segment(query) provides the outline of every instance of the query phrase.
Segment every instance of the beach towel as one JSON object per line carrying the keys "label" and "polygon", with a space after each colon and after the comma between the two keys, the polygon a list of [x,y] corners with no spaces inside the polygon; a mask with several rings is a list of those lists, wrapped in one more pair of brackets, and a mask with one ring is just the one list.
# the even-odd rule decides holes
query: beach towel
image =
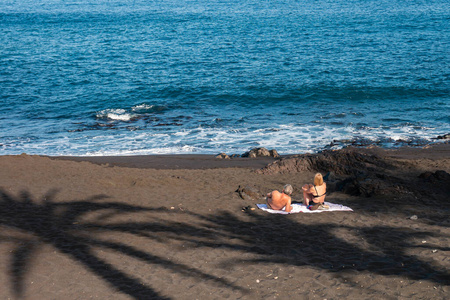
{"label": "beach towel", "polygon": [[292,208],[291,212],[287,212],[283,210],[274,210],[267,207],[267,204],[256,204],[259,209],[266,211],[270,213],[281,214],[298,213],[302,212],[303,213],[317,213],[331,211],[354,211],[349,207],[345,206],[328,202],[323,202],[331,208],[324,210],[316,210],[312,211],[307,208],[306,205],[298,203],[291,204]]}

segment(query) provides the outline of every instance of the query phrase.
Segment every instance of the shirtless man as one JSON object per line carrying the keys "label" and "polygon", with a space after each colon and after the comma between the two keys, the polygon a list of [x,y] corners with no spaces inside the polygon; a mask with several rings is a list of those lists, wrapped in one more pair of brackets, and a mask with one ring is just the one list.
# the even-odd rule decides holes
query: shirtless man
{"label": "shirtless man", "polygon": [[292,209],[291,203],[291,199],[290,195],[291,195],[293,191],[293,187],[289,184],[285,184],[283,191],[280,193],[279,191],[275,190],[267,194],[267,199],[266,197],[268,207],[274,210],[281,210],[285,207],[285,212],[290,212]]}

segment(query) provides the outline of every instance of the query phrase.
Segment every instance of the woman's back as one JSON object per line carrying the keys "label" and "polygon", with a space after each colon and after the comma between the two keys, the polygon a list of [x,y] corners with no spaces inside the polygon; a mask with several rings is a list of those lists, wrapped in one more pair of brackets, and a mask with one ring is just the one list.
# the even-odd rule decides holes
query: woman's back
{"label": "woman's back", "polygon": [[318,186],[314,186],[313,188],[314,192],[312,192],[315,202],[322,202],[323,204],[326,194],[326,184],[324,181],[323,184]]}

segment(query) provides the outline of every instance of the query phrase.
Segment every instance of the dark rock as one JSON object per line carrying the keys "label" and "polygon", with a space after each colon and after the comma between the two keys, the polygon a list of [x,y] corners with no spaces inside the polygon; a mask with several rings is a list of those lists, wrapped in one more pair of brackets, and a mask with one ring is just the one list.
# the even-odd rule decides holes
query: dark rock
{"label": "dark rock", "polygon": [[440,181],[450,181],[450,174],[445,171],[441,170],[437,170],[434,174],[435,177]]}
{"label": "dark rock", "polygon": [[446,134],[442,136],[438,136],[437,139],[450,139],[450,134]]}
{"label": "dark rock", "polygon": [[388,168],[388,166],[383,160],[376,156],[358,152],[350,149],[346,150],[338,151],[326,151],[316,154],[310,154],[298,155],[288,158],[283,158],[272,163],[257,172],[263,174],[295,173],[309,171],[317,171],[325,173],[332,172],[337,175],[353,175],[358,171],[372,171],[376,167]]}
{"label": "dark rock", "polygon": [[248,186],[244,187],[239,186],[239,188],[235,191],[238,192],[240,197],[245,200],[248,201],[260,201],[263,197],[262,193],[259,192],[256,188]]}
{"label": "dark rock", "polygon": [[220,159],[230,159],[230,158],[227,154],[223,153],[221,153],[217,155],[216,154],[215,158]]}
{"label": "dark rock", "polygon": [[242,157],[254,158],[257,157],[266,156],[270,156],[270,152],[265,148],[254,148],[250,150],[250,151],[243,154]]}
{"label": "dark rock", "polygon": [[428,171],[420,174],[418,177],[422,179],[427,182],[436,183],[440,182],[445,183],[446,181],[447,185],[450,185],[450,174],[442,170],[439,170],[434,173]]}
{"label": "dark rock", "polygon": [[422,179],[427,180],[427,181],[430,180],[433,175],[433,173],[429,171],[422,173],[418,176],[418,177]]}
{"label": "dark rock", "polygon": [[249,151],[243,154],[242,153],[242,157],[254,158],[259,157],[279,157],[279,155],[275,149],[270,150],[270,151],[265,148],[254,148]]}
{"label": "dark rock", "polygon": [[324,175],[323,176],[324,181],[326,181],[328,183],[336,181],[337,179],[336,175],[332,172],[329,172]]}
{"label": "dark rock", "polygon": [[[388,164],[386,160],[376,155],[357,151],[351,148],[347,148],[339,151],[326,151],[316,154],[311,154],[297,155],[287,158],[283,158],[272,163],[261,169],[255,172],[263,174],[275,174],[309,172],[320,172],[324,174],[324,179],[327,183],[327,190],[330,194],[335,191],[339,191],[350,195],[368,197],[379,195],[406,194],[410,193],[409,189],[404,184],[401,179],[390,176],[386,171],[395,167],[392,165]],[[432,177],[445,179],[447,175],[440,171]]]}
{"label": "dark rock", "polygon": [[327,184],[327,187],[334,187],[336,191],[340,191],[353,196],[357,196],[370,197],[380,195],[408,194],[410,192],[403,184],[399,182],[399,179],[382,174],[362,173],[357,175],[351,176],[331,184]]}
{"label": "dark rock", "polygon": [[277,158],[280,157],[280,156],[276,150],[274,149],[273,149],[269,151],[271,157]]}

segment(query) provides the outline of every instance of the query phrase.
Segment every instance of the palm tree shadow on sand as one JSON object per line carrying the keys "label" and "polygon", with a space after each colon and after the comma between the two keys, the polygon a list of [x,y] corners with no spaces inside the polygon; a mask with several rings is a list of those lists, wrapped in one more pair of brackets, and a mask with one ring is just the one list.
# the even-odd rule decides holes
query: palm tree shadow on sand
{"label": "palm tree shadow on sand", "polygon": [[[450,247],[440,247],[422,244],[417,246],[416,241],[432,237],[449,237],[444,234],[385,226],[364,227],[324,223],[317,225],[302,224],[285,216],[247,212],[249,218],[244,219],[233,213],[222,211],[207,215],[186,211],[184,214],[196,220],[196,226],[186,223],[168,227],[161,224],[152,227],[152,233],[163,234],[164,238],[181,240],[192,248],[228,249],[237,253],[247,253],[254,254],[253,258],[225,260],[221,263],[222,267],[228,269],[233,266],[248,264],[282,264],[294,266],[310,266],[347,277],[348,274],[363,271],[380,275],[405,277],[414,280],[429,280],[435,283],[445,285],[449,284],[450,275],[444,265],[424,261],[408,252],[414,248],[431,252],[432,250],[449,251]],[[114,224],[104,225],[86,224],[102,231],[109,230],[131,232],[147,235],[149,231],[148,224]],[[177,232],[176,236],[166,234]]]}
{"label": "palm tree shadow on sand", "polygon": [[[92,233],[126,233],[145,239],[152,239],[162,242],[178,241],[184,243],[191,249],[201,248],[212,249],[219,247],[226,249],[236,258],[243,252],[253,254],[250,258],[233,259],[221,261],[223,268],[247,264],[281,264],[295,266],[309,266],[342,276],[362,271],[380,275],[394,275],[416,280],[426,279],[439,284],[448,285],[450,276],[444,265],[424,261],[409,253],[411,249],[419,247],[429,251],[437,248],[425,245],[418,245],[412,242],[429,237],[442,237],[436,233],[383,226],[363,227],[325,223],[312,225],[303,224],[290,217],[249,212],[245,219],[239,215],[224,211],[217,211],[213,214],[204,215],[187,211],[170,213],[178,214],[178,222],[169,222],[156,218],[151,222],[101,222],[112,216],[144,212],[168,212],[163,208],[148,208],[117,202],[108,202],[103,194],[79,201],[54,202],[55,192],[50,192],[40,201],[34,201],[28,193],[24,192],[17,198],[0,191],[0,225],[30,233],[41,242],[52,246],[62,253],[78,262],[115,289],[136,299],[166,299],[149,286],[99,257],[93,252],[97,248],[108,249],[141,261],[146,264],[159,266],[181,275],[195,277],[245,294],[249,291],[228,281],[183,264],[173,262],[134,247],[125,243],[98,239]],[[18,246],[12,254],[10,274],[14,294],[19,298],[25,293],[24,281],[27,265],[39,246],[29,240],[8,237],[9,241],[17,242]],[[91,213],[100,215],[93,221],[87,221],[82,218]],[[449,251],[449,247],[441,247],[438,251]],[[361,245],[355,240],[363,240],[365,244]],[[339,235],[340,230],[346,234]]]}
{"label": "palm tree shadow on sand", "polygon": [[[355,227],[330,223],[323,223],[315,225],[300,224],[286,216],[253,213],[249,212],[250,221],[245,221],[227,212],[212,216],[195,215],[204,221],[204,226],[216,232],[216,236],[230,236],[242,242],[238,244],[227,244],[212,242],[200,242],[195,246],[215,248],[219,246],[255,254],[257,258],[228,261],[222,263],[227,266],[248,263],[253,264],[264,263],[276,263],[295,266],[311,266],[341,275],[351,274],[356,271],[365,271],[373,274],[401,276],[414,280],[429,280],[437,284],[446,285],[450,284],[450,274],[445,264],[441,265],[424,261],[407,252],[413,248],[417,248],[429,251],[450,251],[450,247],[440,247],[424,245],[417,245],[415,241],[433,237],[442,237],[449,238],[446,234],[438,235],[432,232],[411,230],[407,228],[396,228],[385,226],[363,227]],[[347,236],[337,236],[338,231],[346,232]],[[349,241],[345,237],[354,237],[354,241]],[[359,244],[356,239],[365,242]]]}
{"label": "palm tree shadow on sand", "polygon": [[[114,224],[106,226],[95,223],[87,223],[81,220],[88,213],[105,211],[108,215],[152,211],[159,210],[114,202],[104,202],[107,196],[103,195],[95,196],[85,200],[54,203],[55,191],[51,191],[44,196],[41,201],[33,201],[32,196],[23,191],[19,197],[14,197],[0,190],[0,225],[20,230],[34,236],[42,243],[51,245],[62,253],[80,263],[115,289],[136,299],[166,299],[144,283],[103,260],[94,253],[94,247],[103,247],[121,253],[149,264],[155,264],[186,276],[192,276],[218,284],[228,288],[246,291],[224,279],[219,278],[182,264],[175,263],[123,243],[99,240],[89,236],[89,231],[104,227],[109,231],[127,232],[150,238],[145,232],[160,231],[174,231],[178,228],[165,227],[161,224],[149,223]],[[39,244],[26,239],[2,237],[18,244],[17,248],[13,251],[10,266],[10,274],[13,293],[17,298],[21,298],[25,291],[24,280],[27,265],[34,254],[38,249]],[[188,229],[189,225],[183,224],[185,232],[198,232],[197,228]]]}

